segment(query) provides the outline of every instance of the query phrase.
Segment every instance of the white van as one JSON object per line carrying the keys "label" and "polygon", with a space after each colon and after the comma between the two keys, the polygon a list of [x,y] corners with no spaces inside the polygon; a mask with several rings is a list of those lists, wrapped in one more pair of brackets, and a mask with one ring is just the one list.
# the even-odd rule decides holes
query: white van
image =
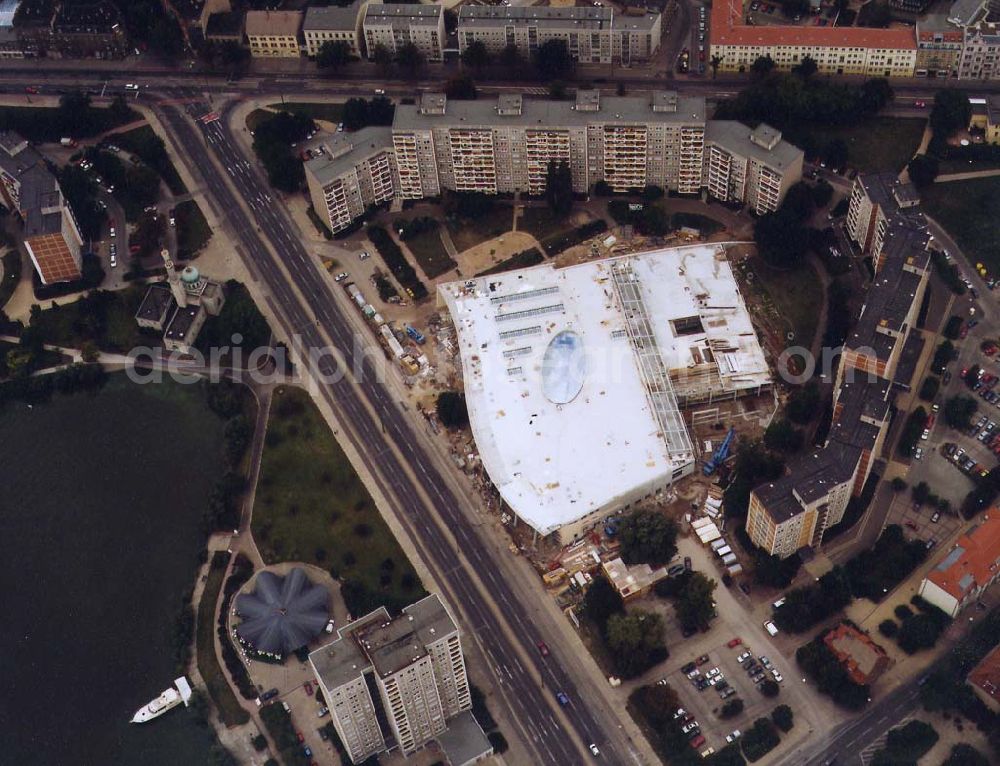
{"label": "white van", "polygon": [[764,627],[771,636],[777,635],[779,631],[775,624],[769,620],[763,623]]}

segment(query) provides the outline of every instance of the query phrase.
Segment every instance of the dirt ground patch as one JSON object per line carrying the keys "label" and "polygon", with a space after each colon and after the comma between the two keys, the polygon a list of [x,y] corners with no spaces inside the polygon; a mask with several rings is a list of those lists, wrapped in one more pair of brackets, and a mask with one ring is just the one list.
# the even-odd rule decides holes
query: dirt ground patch
{"label": "dirt ground patch", "polygon": [[485,271],[519,252],[538,246],[538,242],[531,234],[521,231],[513,231],[475,246],[463,252],[458,256],[459,268],[462,274],[469,276]]}

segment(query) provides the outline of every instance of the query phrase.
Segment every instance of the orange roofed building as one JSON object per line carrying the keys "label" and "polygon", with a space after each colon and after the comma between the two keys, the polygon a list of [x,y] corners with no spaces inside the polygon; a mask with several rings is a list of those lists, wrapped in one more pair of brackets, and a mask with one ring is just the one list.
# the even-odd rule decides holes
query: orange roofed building
{"label": "orange roofed building", "polygon": [[980,524],[961,537],[955,545],[928,574],[922,583],[919,592],[922,597],[952,617],[956,616],[962,609],[981,595],[1000,576],[1000,511],[994,507]]}
{"label": "orange roofed building", "polygon": [[882,647],[875,643],[870,637],[853,626],[846,623],[842,623],[823,636],[824,643],[837,658],[848,674],[852,681],[860,685],[871,685],[890,665],[891,661]]}
{"label": "orange roofed building", "polygon": [[967,681],[977,696],[979,696],[989,708],[996,712],[1000,712],[1000,645],[983,658],[968,675]]}
{"label": "orange roofed building", "polygon": [[770,56],[778,70],[789,71],[807,56],[814,60],[821,74],[854,75],[870,77],[913,77],[917,53],[916,36],[913,28],[878,29],[854,27],[830,27],[787,25],[747,25],[743,0],[717,0],[713,6],[710,29],[710,54],[721,59],[719,70],[725,72],[746,72],[758,58]]}

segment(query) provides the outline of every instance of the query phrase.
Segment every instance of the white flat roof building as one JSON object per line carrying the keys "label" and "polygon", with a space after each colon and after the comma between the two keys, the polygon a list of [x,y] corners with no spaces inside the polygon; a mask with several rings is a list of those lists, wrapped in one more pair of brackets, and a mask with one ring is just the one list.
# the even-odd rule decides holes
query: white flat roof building
{"label": "white flat roof building", "polygon": [[438,292],[449,309],[457,330],[471,425],[485,469],[511,511],[541,534],[559,532],[564,541],[578,536],[606,516],[662,489],[693,470],[696,455],[678,403],[755,392],[770,384],[768,368],[722,247],[713,244],[647,252],[558,269],[549,265],[441,285]]}

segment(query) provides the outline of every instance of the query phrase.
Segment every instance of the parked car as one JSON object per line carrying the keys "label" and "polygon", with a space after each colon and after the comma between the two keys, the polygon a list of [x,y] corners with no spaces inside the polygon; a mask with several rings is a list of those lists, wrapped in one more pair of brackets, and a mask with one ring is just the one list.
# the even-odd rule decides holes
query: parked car
{"label": "parked car", "polygon": [[685,716],[686,712],[683,707],[677,709],[673,715],[673,719],[676,720]]}
{"label": "parked car", "polygon": [[560,691],[556,695],[558,702],[563,706],[567,706],[569,703],[569,697],[564,692]]}
{"label": "parked car", "polygon": [[313,686],[310,681],[306,681],[303,686],[305,693],[309,696],[313,696]]}
{"label": "parked car", "polygon": [[773,621],[768,620],[763,623],[765,628],[771,636],[775,636],[779,631]]}
{"label": "parked car", "polygon": [[700,735],[691,740],[690,745],[696,750],[704,744],[705,740],[704,736]]}
{"label": "parked car", "polygon": [[709,655],[705,654],[697,658],[695,662],[699,666],[703,665],[710,661]]}
{"label": "parked car", "polygon": [[931,523],[936,523],[939,521],[940,517],[940,512],[935,512],[930,519]]}
{"label": "parked car", "polygon": [[588,746],[592,754],[596,757],[596,756],[600,756],[600,751],[596,744],[592,743]]}
{"label": "parked car", "polygon": [[738,739],[743,735],[739,729],[736,729],[726,737],[727,743],[732,743]]}
{"label": "parked car", "polygon": [[752,656],[750,651],[745,651],[737,656],[737,661],[742,664],[746,660]]}
{"label": "parked car", "polygon": [[537,644],[539,650],[542,657],[548,657],[550,652],[549,653],[549,649],[544,641],[539,641]]}
{"label": "parked car", "polygon": [[728,642],[727,645],[729,648],[733,648],[742,644],[741,638],[735,637]]}
{"label": "parked car", "polygon": [[686,674],[690,673],[696,669],[696,665],[693,661],[688,663],[681,667],[681,672]]}

